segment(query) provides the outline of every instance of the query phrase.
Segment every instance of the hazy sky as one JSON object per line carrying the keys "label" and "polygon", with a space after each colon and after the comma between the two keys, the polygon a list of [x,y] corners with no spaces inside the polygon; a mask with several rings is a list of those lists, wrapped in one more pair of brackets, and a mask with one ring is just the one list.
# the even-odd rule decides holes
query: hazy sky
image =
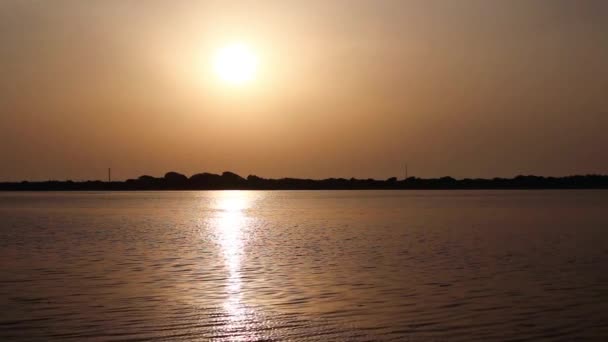
{"label": "hazy sky", "polygon": [[[5,0],[0,1],[0,180],[43,179],[102,179],[110,166],[116,178],[124,179],[145,174],[159,176],[170,170],[186,173],[231,171],[268,177],[400,177],[405,160],[414,176],[494,177],[522,174],[559,175],[608,172],[608,0],[538,0],[380,1],[360,0],[157,1]],[[257,52],[260,62],[256,79],[240,88],[222,84],[210,71],[211,57],[218,48],[235,41],[245,42]]]}

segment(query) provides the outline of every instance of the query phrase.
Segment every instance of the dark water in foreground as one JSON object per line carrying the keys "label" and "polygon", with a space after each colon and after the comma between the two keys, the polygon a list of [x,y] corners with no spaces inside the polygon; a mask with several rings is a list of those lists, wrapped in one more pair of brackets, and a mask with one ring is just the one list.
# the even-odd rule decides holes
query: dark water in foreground
{"label": "dark water in foreground", "polygon": [[498,340],[608,340],[608,191],[371,191],[259,192],[36,193],[0,193],[0,340],[250,340],[287,340],[310,341],[347,340],[449,341]]}

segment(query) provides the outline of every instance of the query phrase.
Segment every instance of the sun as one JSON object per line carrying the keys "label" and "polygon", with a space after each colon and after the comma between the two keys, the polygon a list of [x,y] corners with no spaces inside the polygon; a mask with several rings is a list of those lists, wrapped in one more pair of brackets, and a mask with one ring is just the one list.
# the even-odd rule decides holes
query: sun
{"label": "sun", "polygon": [[234,43],[224,46],[217,50],[213,60],[213,67],[214,71],[221,81],[233,85],[242,85],[250,82],[255,79],[259,62],[258,57],[252,49],[248,45],[240,43]]}

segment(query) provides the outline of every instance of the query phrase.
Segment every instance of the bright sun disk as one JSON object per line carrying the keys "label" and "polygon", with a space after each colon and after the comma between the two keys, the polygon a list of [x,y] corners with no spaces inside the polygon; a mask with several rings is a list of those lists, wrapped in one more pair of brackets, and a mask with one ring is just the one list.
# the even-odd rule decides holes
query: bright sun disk
{"label": "bright sun disk", "polygon": [[225,82],[230,84],[237,85],[247,83],[253,80],[257,71],[258,65],[258,59],[255,53],[246,45],[240,43],[228,45],[218,50],[215,56],[213,66],[215,72],[220,79]]}

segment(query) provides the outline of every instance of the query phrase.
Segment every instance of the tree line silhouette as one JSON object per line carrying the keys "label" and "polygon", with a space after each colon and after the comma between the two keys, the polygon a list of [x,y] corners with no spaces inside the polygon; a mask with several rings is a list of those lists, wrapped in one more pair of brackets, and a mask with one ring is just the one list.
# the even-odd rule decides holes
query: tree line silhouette
{"label": "tree line silhouette", "polygon": [[450,177],[445,177],[428,179],[413,177],[399,180],[395,176],[384,180],[347,178],[309,179],[286,178],[276,179],[263,178],[253,175],[244,178],[232,172],[227,171],[221,174],[205,173],[194,174],[190,177],[176,172],[168,172],[162,177],[156,177],[144,175],[136,179],[109,182],[99,181],[54,181],[28,182],[30,181],[0,183],[0,191],[85,191],[108,190],[262,190],[329,190],[382,189],[608,189],[608,175],[579,175],[563,177],[519,176],[512,178],[496,178],[488,179],[474,178],[457,179]]}

